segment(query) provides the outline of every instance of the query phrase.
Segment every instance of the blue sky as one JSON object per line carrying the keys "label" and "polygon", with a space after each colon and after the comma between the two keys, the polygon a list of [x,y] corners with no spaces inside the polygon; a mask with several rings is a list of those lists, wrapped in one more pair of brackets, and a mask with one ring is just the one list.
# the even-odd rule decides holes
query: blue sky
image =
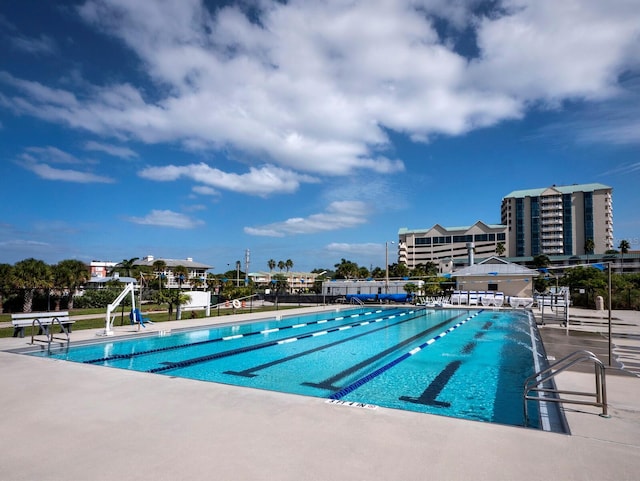
{"label": "blue sky", "polygon": [[500,222],[500,199],[514,190],[577,183],[601,182],[614,188],[614,242],[629,239],[632,249],[640,249],[640,3],[635,0],[511,0],[487,2],[468,0],[271,1],[131,0],[44,1],[0,2],[0,262],[14,263],[31,256],[52,264],[64,259],[119,261],[133,257],[193,258],[223,272],[250,251],[250,271],[267,270],[267,260],[293,260],[295,270],[330,269],[344,257],[366,267],[384,266],[386,242],[396,240],[398,229]]}

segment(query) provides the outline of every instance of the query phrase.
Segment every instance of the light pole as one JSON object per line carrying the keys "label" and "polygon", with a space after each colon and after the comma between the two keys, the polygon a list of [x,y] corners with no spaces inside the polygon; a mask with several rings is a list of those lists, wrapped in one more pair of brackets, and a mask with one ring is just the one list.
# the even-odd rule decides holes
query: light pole
{"label": "light pole", "polygon": [[[321,289],[323,296],[323,306],[325,303],[325,294],[324,287],[322,284],[322,280],[321,283]],[[325,270],[316,275],[316,279],[317,278],[321,276],[323,276],[328,272]]]}
{"label": "light pole", "polygon": [[611,313],[612,305],[612,276],[611,278],[612,262],[607,263],[608,269],[608,332],[608,350],[609,366],[612,366],[612,358],[613,360],[612,351],[612,311]]}
{"label": "light pole", "polygon": [[388,251],[388,247],[389,243],[392,244],[396,242],[392,241],[386,241],[385,244],[385,264],[386,268],[385,287],[385,293],[388,294],[389,280],[389,272]]}

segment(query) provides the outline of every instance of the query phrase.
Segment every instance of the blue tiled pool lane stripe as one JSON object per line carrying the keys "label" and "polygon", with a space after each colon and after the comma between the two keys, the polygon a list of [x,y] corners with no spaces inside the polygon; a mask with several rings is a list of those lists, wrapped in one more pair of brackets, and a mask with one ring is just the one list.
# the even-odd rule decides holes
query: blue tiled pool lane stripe
{"label": "blue tiled pool lane stripe", "polygon": [[429,346],[464,324],[484,311],[480,310],[472,315],[431,339],[376,370],[369,374],[359,379],[353,383],[328,397],[332,399],[338,400],[372,380],[404,360],[416,354],[425,348]]}
{"label": "blue tiled pool lane stripe", "polygon": [[[83,361],[83,363],[92,364],[105,362],[115,360],[128,359],[139,356],[180,349],[202,345],[224,341],[228,341],[261,334],[261,335],[273,333],[289,329],[295,329],[312,325],[317,325],[334,321],[339,321],[351,318],[356,318],[360,316],[366,316],[383,312],[383,310],[376,310],[345,316],[339,316],[332,318],[322,319],[296,324],[266,329],[248,333],[221,337],[212,339],[169,346],[136,352],[123,354],[116,354],[101,358],[92,359]],[[377,322],[383,319],[379,319],[374,322]],[[393,315],[388,318],[392,319]],[[403,313],[397,315],[405,315]]]}
{"label": "blue tiled pool lane stripe", "polygon": [[[242,347],[182,361],[167,363],[166,365],[150,369],[145,372],[156,373],[167,371],[173,369],[188,367],[197,364],[234,355],[240,354],[296,341],[336,332],[389,320],[408,316],[406,320],[410,320],[412,315],[425,309],[419,309],[399,313],[388,316],[346,325],[325,330],[307,333],[300,336],[296,336],[283,339],[270,341],[254,345]],[[301,327],[303,324],[300,324],[295,327]]]}

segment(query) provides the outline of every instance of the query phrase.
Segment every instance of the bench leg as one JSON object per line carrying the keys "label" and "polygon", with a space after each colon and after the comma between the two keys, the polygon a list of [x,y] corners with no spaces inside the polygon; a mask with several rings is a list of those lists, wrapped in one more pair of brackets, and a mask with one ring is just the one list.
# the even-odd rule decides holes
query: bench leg
{"label": "bench leg", "polygon": [[24,327],[20,326],[15,326],[14,329],[13,337],[25,338],[24,337]]}

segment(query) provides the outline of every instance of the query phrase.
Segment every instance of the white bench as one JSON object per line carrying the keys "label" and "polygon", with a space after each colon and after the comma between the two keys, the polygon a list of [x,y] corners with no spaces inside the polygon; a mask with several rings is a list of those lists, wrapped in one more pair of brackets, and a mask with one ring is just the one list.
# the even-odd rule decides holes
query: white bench
{"label": "white bench", "polygon": [[67,334],[71,332],[71,326],[76,321],[70,320],[68,311],[55,311],[53,312],[43,312],[21,313],[11,315],[12,322],[14,329],[13,337],[24,338],[24,328],[30,326],[34,328],[37,326],[41,332],[49,336],[51,331],[52,324],[60,324],[63,333]]}

